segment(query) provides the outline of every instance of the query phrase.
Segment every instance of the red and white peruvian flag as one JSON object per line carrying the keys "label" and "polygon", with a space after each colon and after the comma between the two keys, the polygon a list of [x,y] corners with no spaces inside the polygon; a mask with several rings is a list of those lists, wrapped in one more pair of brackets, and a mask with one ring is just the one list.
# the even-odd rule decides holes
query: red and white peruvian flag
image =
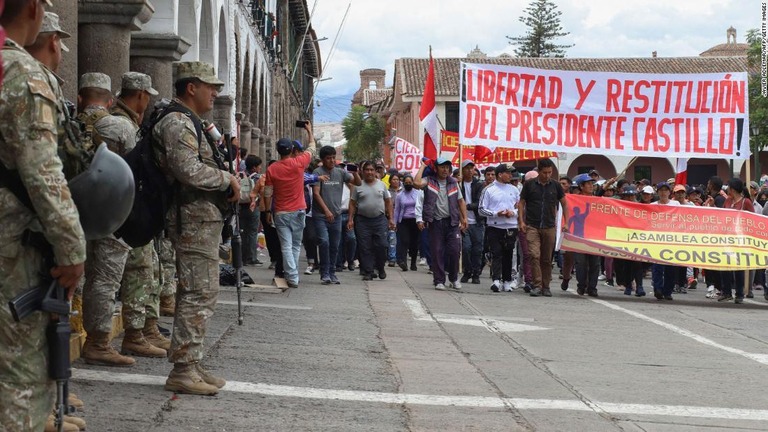
{"label": "red and white peruvian flag", "polygon": [[436,160],[438,155],[439,131],[435,98],[434,73],[434,63],[430,50],[430,58],[429,67],[419,114],[420,121],[425,129],[423,148],[423,156],[432,160]]}
{"label": "red and white peruvian flag", "polygon": [[474,152],[474,157],[473,159],[475,163],[484,163],[487,158],[493,155],[495,151],[495,146],[492,148],[480,145],[476,145]]}
{"label": "red and white peruvian flag", "polygon": [[675,184],[680,184],[687,185],[687,168],[688,158],[677,158],[676,167]]}

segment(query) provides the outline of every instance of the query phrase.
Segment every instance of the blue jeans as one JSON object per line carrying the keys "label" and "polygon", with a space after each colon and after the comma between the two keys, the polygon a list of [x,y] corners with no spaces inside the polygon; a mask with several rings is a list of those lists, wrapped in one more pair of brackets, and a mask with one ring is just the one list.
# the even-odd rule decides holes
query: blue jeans
{"label": "blue jeans", "polygon": [[306,214],[304,210],[278,214],[274,215],[274,222],[280,242],[285,276],[287,281],[297,284],[299,281],[298,265],[303,236]]}
{"label": "blue jeans", "polygon": [[387,257],[389,262],[395,262],[397,259],[397,235],[396,231],[388,231],[387,242],[388,240],[388,250]]}
{"label": "blue jeans", "polygon": [[354,262],[357,249],[355,230],[347,230],[347,225],[349,218],[347,213],[341,213],[342,234],[339,239],[338,254],[337,253],[336,267],[344,267],[345,263],[350,264]]}
{"label": "blue jeans", "polygon": [[462,245],[462,253],[463,257],[462,266],[463,266],[462,273],[467,277],[479,276],[482,268],[482,258],[484,242],[484,235],[485,229],[484,225],[478,224],[470,224],[467,229],[462,235],[463,240]]}
{"label": "blue jeans", "polygon": [[342,225],[342,220],[341,215],[337,215],[332,223],[329,223],[324,216],[316,215],[312,218],[315,224],[317,241],[319,251],[320,277],[328,276],[335,273],[335,267],[339,246],[339,239],[341,235]]}

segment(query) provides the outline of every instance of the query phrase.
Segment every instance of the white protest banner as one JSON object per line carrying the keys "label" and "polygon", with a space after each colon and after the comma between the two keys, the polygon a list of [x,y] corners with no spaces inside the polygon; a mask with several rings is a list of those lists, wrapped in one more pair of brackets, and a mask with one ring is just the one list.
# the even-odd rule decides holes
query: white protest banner
{"label": "white protest banner", "polygon": [[463,144],[485,146],[493,151],[497,146],[569,153],[597,153],[608,155],[692,158],[749,159],[749,134],[747,72],[695,74],[650,74],[547,70],[499,65],[462,63],[459,138]]}
{"label": "white protest banner", "polygon": [[394,146],[395,148],[394,167],[399,172],[410,171],[413,175],[417,172],[421,164],[422,152],[418,147],[403,139],[396,137]]}

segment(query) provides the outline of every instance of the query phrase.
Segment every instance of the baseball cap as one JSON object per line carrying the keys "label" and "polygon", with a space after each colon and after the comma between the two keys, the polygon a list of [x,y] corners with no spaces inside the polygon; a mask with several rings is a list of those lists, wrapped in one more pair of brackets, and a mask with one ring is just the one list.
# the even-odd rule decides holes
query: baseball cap
{"label": "baseball cap", "polygon": [[663,188],[668,188],[666,189],[671,190],[669,183],[665,182],[661,182],[656,185],[656,189],[659,190]]}
{"label": "baseball cap", "polygon": [[497,176],[505,172],[511,172],[509,165],[505,163],[500,163],[502,164],[497,165],[495,169],[495,172]]}
{"label": "baseball cap", "polygon": [[452,163],[450,159],[443,157],[438,157],[435,164],[437,166],[448,164],[448,165],[452,165]]}
{"label": "baseball cap", "polygon": [[[39,33],[57,33],[60,39],[70,38],[71,34],[62,30],[59,20],[59,16],[55,13],[46,11],[43,20],[41,28]],[[61,40],[60,42],[61,50],[65,52],[69,52],[68,47]]]}
{"label": "baseball cap", "polygon": [[538,172],[534,170],[531,170],[526,173],[524,177],[525,181],[527,181],[538,177]]}
{"label": "baseball cap", "polygon": [[622,189],[620,194],[623,195],[632,195],[637,193],[637,190],[635,186],[630,184],[626,184]]}
{"label": "baseball cap", "polygon": [[521,173],[518,170],[513,167],[511,171],[512,179],[513,180],[520,180],[522,177]]}
{"label": "baseball cap", "polygon": [[295,150],[299,151],[303,151],[303,147],[300,141],[296,140],[293,140],[292,144],[292,148]]}
{"label": "baseball cap", "polygon": [[654,194],[654,191],[652,187],[648,185],[647,185],[643,187],[641,192],[647,194]]}
{"label": "baseball cap", "polygon": [[282,156],[289,155],[293,149],[294,143],[290,139],[286,138],[282,138],[277,141],[276,148],[277,152]]}
{"label": "baseball cap", "polygon": [[698,187],[692,187],[686,192],[690,195],[695,193],[702,194],[702,190]]}
{"label": "baseball cap", "polygon": [[593,170],[589,171],[588,175],[590,176],[595,175],[599,176],[600,175],[598,171],[594,169],[591,169]]}
{"label": "baseball cap", "polygon": [[473,161],[469,159],[466,159],[461,162],[461,168],[463,168],[467,166],[468,165],[475,165]]}
{"label": "baseball cap", "polygon": [[175,69],[175,80],[179,81],[183,79],[196,78],[205,83],[218,86],[222,86],[225,84],[216,75],[213,65],[205,62],[193,61],[187,62],[178,62],[174,63]]}
{"label": "baseball cap", "polygon": [[759,186],[757,182],[753,181],[751,181],[750,184],[750,188],[757,189],[759,189]]}
{"label": "baseball cap", "polygon": [[576,176],[573,180],[573,184],[577,186],[579,186],[587,182],[593,182],[594,180],[587,174],[581,174]]}
{"label": "baseball cap", "polygon": [[130,90],[140,90],[145,91],[151,95],[156,96],[159,94],[152,86],[151,76],[137,72],[127,72],[122,75],[121,84],[121,89]]}
{"label": "baseball cap", "polygon": [[90,72],[81,75],[79,85],[79,90],[85,88],[97,88],[106,90],[111,92],[111,80],[109,76],[103,73],[95,72]]}
{"label": "baseball cap", "polygon": [[673,189],[673,193],[674,191],[675,193],[679,191],[687,192],[687,189],[685,185],[681,184],[676,184]]}

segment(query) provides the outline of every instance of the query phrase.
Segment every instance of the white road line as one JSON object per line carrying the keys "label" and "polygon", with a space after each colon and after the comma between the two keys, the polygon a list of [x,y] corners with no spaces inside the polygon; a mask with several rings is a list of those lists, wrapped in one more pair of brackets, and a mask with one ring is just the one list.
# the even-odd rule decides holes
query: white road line
{"label": "white road line", "polygon": [[[262,303],[246,302],[241,302],[242,306],[246,307],[252,307],[275,308],[279,309],[302,310],[312,310],[312,307],[302,306],[287,305],[273,304]],[[218,300],[216,304],[225,305],[237,305],[237,301],[222,300]]]}
{"label": "white road line", "polygon": [[[229,381],[221,391],[281,397],[375,403],[482,408],[504,408],[510,405],[520,410],[561,410],[591,412],[595,410],[581,401],[570,400],[508,398],[473,396],[455,396],[412,394],[346,390],[323,389],[248,382]],[[768,410],[691,406],[651,405],[647,404],[628,404],[591,401],[595,407],[610,414],[639,415],[741,420],[768,421]],[[167,377],[83,369],[73,369],[73,380],[78,381],[91,381],[159,386],[164,386]]]}
{"label": "white road line", "polygon": [[415,320],[422,321],[435,321],[446,324],[454,324],[487,328],[486,329],[491,332],[519,332],[541,330],[548,330],[547,328],[522,324],[512,323],[508,322],[481,316],[452,316],[449,314],[434,314],[434,318],[428,314],[420,301],[416,300],[404,299],[403,301],[411,312]]}
{"label": "white road line", "polygon": [[[589,298],[590,301],[597,303],[614,310],[619,311],[637,318],[657,325],[667,329],[677,334],[694,340],[705,345],[725,351],[734,354],[739,355],[762,364],[768,365],[768,354],[750,353],[737,348],[732,347],[721,344],[705,337],[682,328],[648,316],[638,312],[627,309],[604,300]],[[568,291],[574,295],[578,295],[574,292]]]}

